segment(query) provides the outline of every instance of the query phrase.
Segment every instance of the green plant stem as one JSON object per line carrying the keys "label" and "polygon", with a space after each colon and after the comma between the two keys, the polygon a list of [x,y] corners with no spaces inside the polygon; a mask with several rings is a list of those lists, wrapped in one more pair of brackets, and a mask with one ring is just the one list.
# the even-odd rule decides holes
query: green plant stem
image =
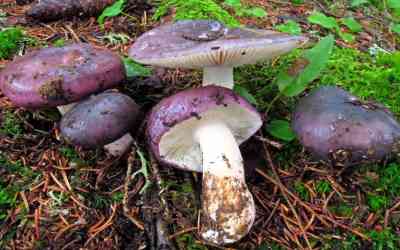
{"label": "green plant stem", "polygon": [[266,110],[265,112],[266,116],[270,111],[271,110],[274,103],[282,96],[282,92],[284,92],[284,90],[282,91],[280,91],[272,100],[268,105]]}

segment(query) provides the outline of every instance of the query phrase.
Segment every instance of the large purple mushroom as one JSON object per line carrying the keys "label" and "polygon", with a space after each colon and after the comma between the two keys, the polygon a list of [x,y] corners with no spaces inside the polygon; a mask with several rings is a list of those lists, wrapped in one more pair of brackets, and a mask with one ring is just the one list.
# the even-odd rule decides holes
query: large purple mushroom
{"label": "large purple mushroom", "polygon": [[400,125],[389,111],[380,104],[368,102],[364,102],[339,87],[329,86],[325,86],[313,91],[307,96],[301,99],[293,115],[293,122],[292,126],[300,141],[317,159],[325,161],[334,165],[341,165],[348,166],[361,163],[375,162],[389,157],[393,153],[398,153],[400,149]]}
{"label": "large purple mushroom", "polygon": [[91,149],[104,146],[117,140],[129,132],[137,120],[139,113],[139,106],[130,97],[120,93],[114,92],[106,92],[91,97],[86,100],[81,102],[76,105],[63,116],[60,125],[61,136],[67,141],[82,148]]}
{"label": "large purple mushroom", "polygon": [[53,107],[69,104],[78,101],[91,95],[113,87],[120,83],[125,77],[125,71],[123,63],[119,56],[108,50],[96,48],[88,44],[78,43],[59,48],[51,47],[38,50],[17,58],[6,66],[0,73],[0,86],[1,90],[11,101],[16,106],[32,109],[36,108]]}
{"label": "large purple mushroom", "polygon": [[245,141],[255,133],[262,125],[261,115],[243,98],[235,94],[232,90],[222,87],[209,85],[204,87],[186,90],[164,99],[152,109],[148,120],[147,135],[150,147],[156,158],[161,162],[184,170],[202,172],[203,176],[202,191],[201,235],[205,240],[218,244],[232,243],[240,239],[248,233],[254,221],[255,215],[255,207],[253,198],[246,185],[242,157],[238,145]]}
{"label": "large purple mushroom", "polygon": [[295,36],[270,30],[252,29],[243,27],[235,28],[230,28],[226,27],[220,22],[212,20],[184,20],[166,24],[149,31],[140,36],[135,42],[129,50],[129,56],[138,62],[145,64],[171,68],[176,67],[196,69],[203,68],[203,85],[217,85],[226,87],[232,89],[234,84],[233,77],[233,68],[239,66],[247,64],[253,64],[262,60],[268,60],[288,52],[304,44],[308,40],[303,36]]}

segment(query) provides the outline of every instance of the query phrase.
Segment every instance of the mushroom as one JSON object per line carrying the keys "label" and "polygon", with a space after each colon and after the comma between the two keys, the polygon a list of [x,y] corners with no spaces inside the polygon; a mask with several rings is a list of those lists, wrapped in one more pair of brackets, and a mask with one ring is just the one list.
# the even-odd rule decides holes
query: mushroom
{"label": "mushroom", "polygon": [[48,107],[55,107],[69,104],[83,99],[92,94],[97,93],[116,86],[125,79],[125,70],[121,58],[108,50],[96,48],[88,44],[81,43],[77,43],[61,47],[50,47],[31,52],[24,55],[7,64],[0,74],[0,87],[2,91],[11,101],[16,106],[32,109]]}
{"label": "mushroom", "polygon": [[[16,106],[32,109],[36,109],[48,107],[57,107],[61,114],[64,114],[78,102],[85,99],[89,96],[114,87],[121,83],[126,77],[125,69],[120,57],[107,49],[100,49],[84,43],[75,43],[60,48],[52,47],[45,48],[29,53],[17,58],[6,66],[0,73],[0,87],[2,91],[11,101]],[[130,142],[128,134],[124,139],[115,144],[106,146],[109,152],[114,155],[124,149],[120,147]]]}
{"label": "mushroom", "polygon": [[139,114],[139,106],[129,96],[116,92],[105,92],[98,95],[92,96],[76,105],[63,116],[60,122],[60,132],[62,137],[68,142],[86,149],[91,149],[109,144],[128,134],[129,131],[135,123]]}
{"label": "mushroom", "polygon": [[292,126],[300,141],[305,148],[309,150],[316,159],[325,161],[334,165],[348,166],[358,164],[378,161],[389,157],[393,153],[400,153],[400,125],[395,119],[391,112],[378,103],[368,102],[364,102],[357,97],[338,87],[334,86],[324,86],[313,91],[307,96],[302,98],[299,103],[294,112]]}
{"label": "mushroom", "polygon": [[261,115],[244,99],[236,94],[231,90],[223,87],[210,85],[199,88],[186,90],[164,99],[153,108],[149,115],[146,133],[151,150],[157,159],[161,162],[185,170],[203,172],[202,191],[201,235],[205,240],[218,244],[232,243],[240,239],[248,233],[254,221],[255,215],[255,206],[253,198],[246,185],[242,157],[239,149],[239,145],[253,135],[262,125]]}
{"label": "mushroom", "polygon": [[151,30],[145,33],[138,38],[129,50],[129,56],[138,62],[144,64],[165,67],[178,67],[195,69],[198,68],[203,68],[203,86],[208,85],[219,85],[232,89],[234,84],[233,77],[233,68],[245,64],[253,64],[261,60],[267,60],[288,52],[295,48],[300,46],[308,40],[302,36],[295,36],[267,30],[244,28],[228,28],[219,22],[211,20],[184,20],[166,24]]}

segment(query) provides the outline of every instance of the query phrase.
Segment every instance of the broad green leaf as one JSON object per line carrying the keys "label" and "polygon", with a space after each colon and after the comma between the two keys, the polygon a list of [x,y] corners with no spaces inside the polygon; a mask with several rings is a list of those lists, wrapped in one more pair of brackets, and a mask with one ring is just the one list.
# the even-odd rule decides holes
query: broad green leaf
{"label": "broad green leaf", "polygon": [[310,15],[307,19],[310,23],[317,24],[325,28],[330,29],[338,29],[339,27],[334,17],[327,17],[327,16],[320,12],[314,12],[314,13]]}
{"label": "broad green leaf", "polygon": [[392,31],[398,34],[399,36],[400,34],[400,24],[393,24],[391,27],[391,31]]}
{"label": "broad green leaf", "polygon": [[296,136],[291,128],[290,124],[288,121],[284,120],[273,120],[272,122],[267,125],[266,129],[268,133],[275,137],[285,141],[291,141],[296,138]]}
{"label": "broad green leaf", "polygon": [[266,11],[263,8],[259,7],[255,7],[251,8],[245,9],[245,14],[248,16],[252,17],[256,17],[261,18],[267,16],[267,15]]}
{"label": "broad green leaf", "polygon": [[387,4],[389,8],[394,9],[400,9],[400,0],[387,0]]}
{"label": "broad green leaf", "polygon": [[151,69],[145,67],[140,64],[139,64],[132,59],[127,57],[123,57],[122,59],[125,67],[127,78],[130,79],[134,77],[141,77],[150,76],[152,72]]}
{"label": "broad green leaf", "polygon": [[357,33],[362,31],[362,26],[352,17],[348,17],[350,18],[344,18],[341,20],[343,24],[353,32]]}
{"label": "broad green leaf", "polygon": [[104,23],[105,18],[110,17],[118,16],[123,10],[125,2],[125,0],[117,0],[115,3],[110,6],[109,6],[103,10],[102,14],[99,16],[97,20],[100,25],[103,25]]}
{"label": "broad green leaf", "polygon": [[289,97],[297,95],[304,91],[307,85],[317,78],[326,65],[334,45],[335,40],[333,35],[328,35],[322,39],[312,48],[304,52],[302,57],[296,60],[296,63],[291,66],[288,71],[282,71],[278,74],[276,82],[280,90],[285,96]]}
{"label": "broad green leaf", "polygon": [[355,39],[354,35],[353,35],[349,33],[339,31],[338,34],[340,38],[346,42],[351,43],[355,41]]}
{"label": "broad green leaf", "polygon": [[247,89],[239,85],[235,84],[234,87],[234,92],[239,95],[241,96],[251,103],[251,104],[256,105],[258,104],[256,98],[250,93],[249,93]]}
{"label": "broad green leaf", "polygon": [[356,7],[360,6],[364,4],[368,4],[369,3],[368,0],[352,0],[351,3],[351,7]]}
{"label": "broad green leaf", "polygon": [[295,35],[299,35],[301,33],[301,29],[300,25],[296,22],[292,20],[290,20],[283,24],[278,25],[275,27],[278,31],[287,33]]}

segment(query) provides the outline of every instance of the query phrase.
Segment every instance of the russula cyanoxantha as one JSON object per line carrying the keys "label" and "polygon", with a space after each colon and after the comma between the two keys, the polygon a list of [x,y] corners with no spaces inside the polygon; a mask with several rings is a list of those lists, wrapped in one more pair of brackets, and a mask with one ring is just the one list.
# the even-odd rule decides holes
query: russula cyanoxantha
{"label": "russula cyanoxantha", "polygon": [[116,86],[125,79],[125,69],[120,57],[109,50],[96,48],[88,44],[82,43],[77,43],[58,48],[52,47],[44,48],[24,55],[7,64],[5,68],[0,72],[0,87],[4,95],[8,97],[15,106],[24,107],[30,109],[49,107],[53,107],[65,105],[81,100],[91,95]]}
{"label": "russula cyanoxantha", "polygon": [[131,130],[136,121],[139,114],[139,106],[129,96],[116,92],[107,92],[95,95],[77,104],[62,117],[60,124],[60,128],[61,136],[68,142],[86,149],[90,149],[103,146],[113,142],[124,136],[129,136],[128,132]]}
{"label": "russula cyanoxantha", "polygon": [[148,118],[147,135],[151,149],[157,159],[163,163],[177,167],[184,170],[202,172],[203,176],[202,190],[201,236],[206,240],[218,244],[232,243],[240,239],[248,233],[254,221],[255,215],[255,207],[253,198],[246,185],[242,157],[238,145],[250,137],[262,126],[262,120],[260,114],[243,98],[235,94],[232,90],[222,87],[211,85],[199,88],[186,90],[164,99],[153,108]]}
{"label": "russula cyanoxantha", "polygon": [[300,141],[317,159],[322,160],[335,165],[343,165],[347,166],[361,163],[378,161],[390,156],[393,153],[399,153],[400,149],[400,125],[388,110],[378,103],[365,102],[341,88],[333,86],[325,86],[312,91],[309,95],[304,97],[299,101],[292,118],[292,126]]}
{"label": "russula cyanoxantha", "polygon": [[138,38],[129,50],[129,56],[138,62],[145,64],[171,68],[176,67],[195,69],[203,68],[203,85],[219,85],[232,89],[234,84],[233,77],[233,68],[242,65],[249,64],[253,64],[261,60],[267,60],[278,56],[288,52],[295,48],[299,47],[308,40],[302,36],[295,36],[283,33],[273,31],[240,27],[241,28],[228,28],[219,22],[211,20],[184,20],[162,25],[145,33]]}

